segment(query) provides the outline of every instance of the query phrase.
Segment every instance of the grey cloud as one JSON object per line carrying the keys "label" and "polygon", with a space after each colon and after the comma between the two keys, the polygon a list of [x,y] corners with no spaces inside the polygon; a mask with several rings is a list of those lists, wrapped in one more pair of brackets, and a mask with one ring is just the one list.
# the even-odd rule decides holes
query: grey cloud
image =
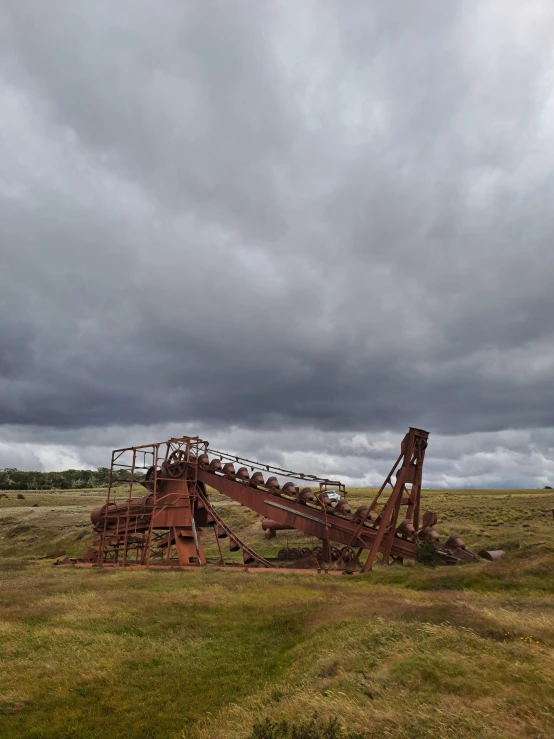
{"label": "grey cloud", "polygon": [[[349,431],[334,432],[305,427],[288,428],[284,430],[256,430],[234,426],[212,427],[206,424],[177,424],[173,425],[122,427],[112,426],[100,429],[92,427],[75,430],[51,430],[46,436],[41,428],[5,427],[0,433],[0,462],[3,450],[11,449],[13,457],[22,460],[26,467],[52,469],[58,466],[86,467],[109,466],[112,449],[134,444],[153,443],[184,434],[199,435],[210,442],[210,448],[287,469],[339,479],[349,486],[379,486],[386,476],[398,454],[402,434],[387,432],[362,433]],[[438,488],[479,487],[535,488],[554,483],[554,433],[552,429],[535,429],[526,431],[508,431],[447,436],[431,434],[424,469],[424,486]]]}
{"label": "grey cloud", "polygon": [[0,440],[0,469],[9,468],[14,468],[24,470],[33,470],[42,469],[42,465],[39,457],[35,452],[31,446],[11,443],[2,443]]}
{"label": "grey cloud", "polygon": [[[320,428],[322,452],[328,434],[401,433],[407,425],[420,425],[441,436],[554,427],[553,174],[553,115],[549,78],[554,12],[550,3],[537,4],[535,15],[519,13],[517,3],[348,3],[183,3],[165,0],[157,4],[70,3],[60,0],[47,8],[40,1],[2,7],[0,155],[4,164],[0,187],[1,300],[0,411],[3,423],[54,439],[67,428],[158,426],[181,421],[214,429],[263,429],[281,444],[298,429]],[[372,457],[361,441],[357,453]]]}

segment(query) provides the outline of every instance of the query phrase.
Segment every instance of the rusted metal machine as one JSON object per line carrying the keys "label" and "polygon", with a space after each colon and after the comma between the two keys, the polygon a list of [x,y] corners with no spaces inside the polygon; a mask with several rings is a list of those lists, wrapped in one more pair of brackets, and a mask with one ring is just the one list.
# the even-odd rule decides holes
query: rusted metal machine
{"label": "rusted metal machine", "polygon": [[[238,566],[225,561],[221,540],[228,539],[230,552],[241,552],[243,566],[260,571],[280,566],[295,569],[331,572],[369,572],[377,561],[387,564],[416,558],[419,546],[425,542],[443,563],[475,559],[458,535],[453,533],[444,544],[434,528],[437,518],[433,512],[420,513],[423,463],[428,442],[428,432],[411,427],[401,442],[400,454],[372,502],[351,511],[344,486],[341,482],[261,464],[222,452],[209,452],[209,443],[196,437],[173,438],[165,442],[113,451],[107,502],[90,515],[99,540],[79,562],[107,566],[199,567],[207,564],[203,543],[208,532],[214,537],[218,554],[213,564]],[[276,559],[262,557],[241,540],[211,503],[212,490],[260,514],[266,538],[273,538],[279,530],[298,530],[318,541],[314,548],[282,549]],[[121,473],[122,468],[128,470],[125,494],[121,494]],[[146,488],[147,494],[136,496],[137,488]]]}

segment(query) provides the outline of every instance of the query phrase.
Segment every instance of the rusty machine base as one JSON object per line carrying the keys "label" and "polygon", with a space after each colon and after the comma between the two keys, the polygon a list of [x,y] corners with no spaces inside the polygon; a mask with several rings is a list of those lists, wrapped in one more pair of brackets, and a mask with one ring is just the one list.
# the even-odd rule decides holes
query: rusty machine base
{"label": "rusty machine base", "polygon": [[[420,512],[423,463],[428,442],[428,432],[411,427],[401,442],[400,454],[371,503],[351,511],[344,485],[340,482],[258,463],[222,452],[209,451],[209,443],[197,437],[184,436],[149,445],[113,451],[106,504],[92,511],[91,518],[97,537],[94,546],[79,560],[66,560],[57,563],[107,567],[198,568],[209,564],[204,552],[206,536],[213,537],[218,555],[210,564],[259,572],[275,571],[336,574],[367,573],[376,563],[391,564],[417,558],[420,546],[430,549],[437,561],[448,564],[476,559],[456,533],[443,542],[434,528],[437,518],[434,512]],[[275,558],[262,557],[233,531],[212,501],[214,491],[258,513],[267,539],[273,539],[281,530],[297,530],[317,541],[317,546],[298,549],[282,548]],[[229,551],[239,553],[241,562],[231,561],[224,551],[224,541]]]}

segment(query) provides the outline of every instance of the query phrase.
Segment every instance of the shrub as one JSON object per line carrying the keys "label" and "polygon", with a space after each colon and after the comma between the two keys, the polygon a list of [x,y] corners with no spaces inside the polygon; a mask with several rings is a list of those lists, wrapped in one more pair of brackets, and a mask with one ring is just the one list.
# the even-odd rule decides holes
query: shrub
{"label": "shrub", "polygon": [[437,565],[440,561],[435,544],[431,541],[425,540],[416,544],[416,560],[422,564],[433,567]]}

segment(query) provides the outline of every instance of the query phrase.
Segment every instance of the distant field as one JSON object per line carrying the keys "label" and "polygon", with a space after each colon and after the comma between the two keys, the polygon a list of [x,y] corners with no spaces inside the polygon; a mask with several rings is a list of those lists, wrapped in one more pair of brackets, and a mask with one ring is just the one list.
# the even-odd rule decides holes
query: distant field
{"label": "distant field", "polygon": [[[545,490],[511,491],[423,491],[424,508],[438,511],[437,529],[443,537],[455,529],[471,549],[502,548],[508,552],[503,561],[432,569],[417,565],[381,567],[363,578],[225,572],[215,569],[196,572],[112,571],[55,567],[44,557],[63,550],[71,556],[81,554],[92,541],[89,509],[105,501],[103,490],[55,492],[9,492],[0,501],[0,737],[68,738],[134,737],[300,739],[372,737],[533,738],[554,737],[554,492]],[[283,532],[271,541],[264,540],[259,516],[216,495],[215,504],[249,544],[268,557],[284,546],[310,546],[313,541],[301,534]],[[353,505],[368,499],[372,491],[355,489],[350,496]],[[207,555],[215,556],[215,544],[206,538]]]}

